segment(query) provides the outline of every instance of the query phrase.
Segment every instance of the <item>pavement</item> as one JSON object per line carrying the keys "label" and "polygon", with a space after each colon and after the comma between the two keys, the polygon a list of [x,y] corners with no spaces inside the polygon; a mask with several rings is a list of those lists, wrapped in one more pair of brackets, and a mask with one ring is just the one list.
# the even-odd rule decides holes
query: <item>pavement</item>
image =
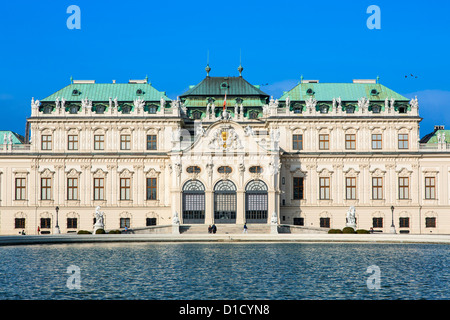
{"label": "pavement", "polygon": [[302,243],[419,243],[442,244],[450,244],[450,235],[422,235],[400,234],[250,234],[210,234],[206,233],[204,234],[95,234],[85,235],[71,234],[49,235],[26,235],[0,236],[0,246],[20,245],[53,244],[99,243],[151,242],[156,243],[178,243],[182,242],[215,243],[241,243],[260,242],[283,243],[295,242]]}

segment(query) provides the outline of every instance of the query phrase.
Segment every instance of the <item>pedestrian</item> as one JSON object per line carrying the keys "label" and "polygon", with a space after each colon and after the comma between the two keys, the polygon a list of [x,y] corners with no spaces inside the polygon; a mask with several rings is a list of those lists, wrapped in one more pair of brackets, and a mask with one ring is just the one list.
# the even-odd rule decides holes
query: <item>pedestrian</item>
{"label": "pedestrian", "polygon": [[39,236],[40,232],[40,227],[38,225],[37,229],[37,233]]}
{"label": "pedestrian", "polygon": [[215,234],[217,230],[217,228],[215,224],[212,225],[212,230],[213,234]]}
{"label": "pedestrian", "polygon": [[247,228],[248,230],[246,223],[244,225],[243,233],[247,233]]}
{"label": "pedestrian", "polygon": [[129,227],[125,226],[125,233],[128,233],[128,228]]}
{"label": "pedestrian", "polygon": [[212,233],[212,228],[210,224],[208,227],[208,233]]}

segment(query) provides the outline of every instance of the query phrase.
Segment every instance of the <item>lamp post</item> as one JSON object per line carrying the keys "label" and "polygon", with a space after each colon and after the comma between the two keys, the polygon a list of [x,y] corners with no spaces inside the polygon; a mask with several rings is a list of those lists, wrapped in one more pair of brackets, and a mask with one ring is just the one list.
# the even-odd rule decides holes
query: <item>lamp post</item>
{"label": "lamp post", "polygon": [[54,234],[60,234],[60,230],[58,222],[58,216],[59,208],[58,206],[55,208],[56,212],[56,224],[54,230]]}
{"label": "lamp post", "polygon": [[396,234],[396,230],[395,228],[393,214],[394,212],[394,208],[395,210],[394,206],[391,206],[392,219],[391,226],[391,230],[390,230],[392,234]]}

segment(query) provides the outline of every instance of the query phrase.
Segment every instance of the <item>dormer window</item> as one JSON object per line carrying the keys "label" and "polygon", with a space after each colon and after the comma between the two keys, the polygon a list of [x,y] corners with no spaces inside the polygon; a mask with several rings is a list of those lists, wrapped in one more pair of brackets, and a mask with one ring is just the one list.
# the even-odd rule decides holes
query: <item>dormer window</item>
{"label": "dormer window", "polygon": [[104,114],[106,108],[104,108],[106,107],[102,105],[98,105],[97,107],[96,105],[96,113],[99,114]]}
{"label": "dormer window", "polygon": [[192,115],[193,119],[201,119],[202,114],[203,113],[197,110],[193,112]]}
{"label": "dormer window", "polygon": [[155,105],[150,105],[148,108],[148,113],[151,114],[156,114],[157,112],[158,107]]}
{"label": "dormer window", "polygon": [[72,95],[77,96],[81,94],[79,90],[75,89],[72,91]]}
{"label": "dormer window", "polygon": [[309,95],[314,95],[314,91],[310,88],[308,90],[307,88],[306,94]]}
{"label": "dormer window", "polygon": [[44,114],[51,114],[53,110],[53,107],[49,105],[45,105],[43,108],[43,110],[42,110]]}
{"label": "dormer window", "polygon": [[320,113],[324,114],[328,113],[329,107],[327,105],[323,105],[321,106],[320,107]]}
{"label": "dormer window", "polygon": [[370,93],[372,96],[375,96],[379,94],[379,93],[376,89],[372,89]]}
{"label": "dormer window", "polygon": [[353,114],[355,111],[355,106],[349,106],[347,107],[346,108],[346,113],[349,114]]}
{"label": "dormer window", "polygon": [[137,89],[136,94],[137,95],[143,95],[143,90],[141,89]]}
{"label": "dormer window", "polygon": [[301,114],[302,112],[302,105],[298,104],[295,104],[293,108],[294,115],[295,114]]}
{"label": "dormer window", "polygon": [[69,106],[69,113],[72,114],[77,114],[79,109],[79,107],[74,105],[70,105],[72,106]]}
{"label": "dormer window", "polygon": [[375,105],[373,106],[372,107],[372,111],[373,113],[377,113],[377,114],[381,112],[381,107],[379,105]]}
{"label": "dormer window", "polygon": [[130,114],[131,110],[131,106],[127,105],[124,105],[122,108],[122,114]]}
{"label": "dormer window", "polygon": [[258,117],[258,112],[256,111],[250,111],[249,114],[249,119],[257,119]]}
{"label": "dormer window", "polygon": [[403,106],[399,106],[398,108],[398,112],[402,114],[406,114],[407,112],[407,107]]}

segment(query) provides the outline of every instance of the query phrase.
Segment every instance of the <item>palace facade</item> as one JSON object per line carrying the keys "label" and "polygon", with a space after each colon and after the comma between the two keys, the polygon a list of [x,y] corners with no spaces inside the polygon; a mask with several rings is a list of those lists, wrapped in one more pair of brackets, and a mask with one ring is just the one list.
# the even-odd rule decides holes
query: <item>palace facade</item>
{"label": "palace facade", "polygon": [[211,77],[207,66],[207,77],[174,100],[154,88],[147,80],[131,80],[127,83],[100,83],[72,79],[69,85],[41,100],[31,99],[31,116],[27,119],[25,138],[8,131],[0,132],[0,208],[0,234],[36,234],[38,229],[51,234],[58,223],[62,233],[93,229],[95,208],[99,205],[104,213],[105,230],[172,225],[174,216],[178,216],[181,225],[258,224],[292,225],[301,228],[344,228],[349,207],[355,206],[357,228],[390,232],[393,223],[397,233],[434,234],[450,233],[450,145],[445,141],[448,133],[443,126],[436,126],[433,132],[420,139],[419,124],[421,120],[417,98],[410,100],[374,80],[355,80],[351,83],[321,83],[316,80],[302,80],[276,100],[245,80],[240,66],[238,77]]}

